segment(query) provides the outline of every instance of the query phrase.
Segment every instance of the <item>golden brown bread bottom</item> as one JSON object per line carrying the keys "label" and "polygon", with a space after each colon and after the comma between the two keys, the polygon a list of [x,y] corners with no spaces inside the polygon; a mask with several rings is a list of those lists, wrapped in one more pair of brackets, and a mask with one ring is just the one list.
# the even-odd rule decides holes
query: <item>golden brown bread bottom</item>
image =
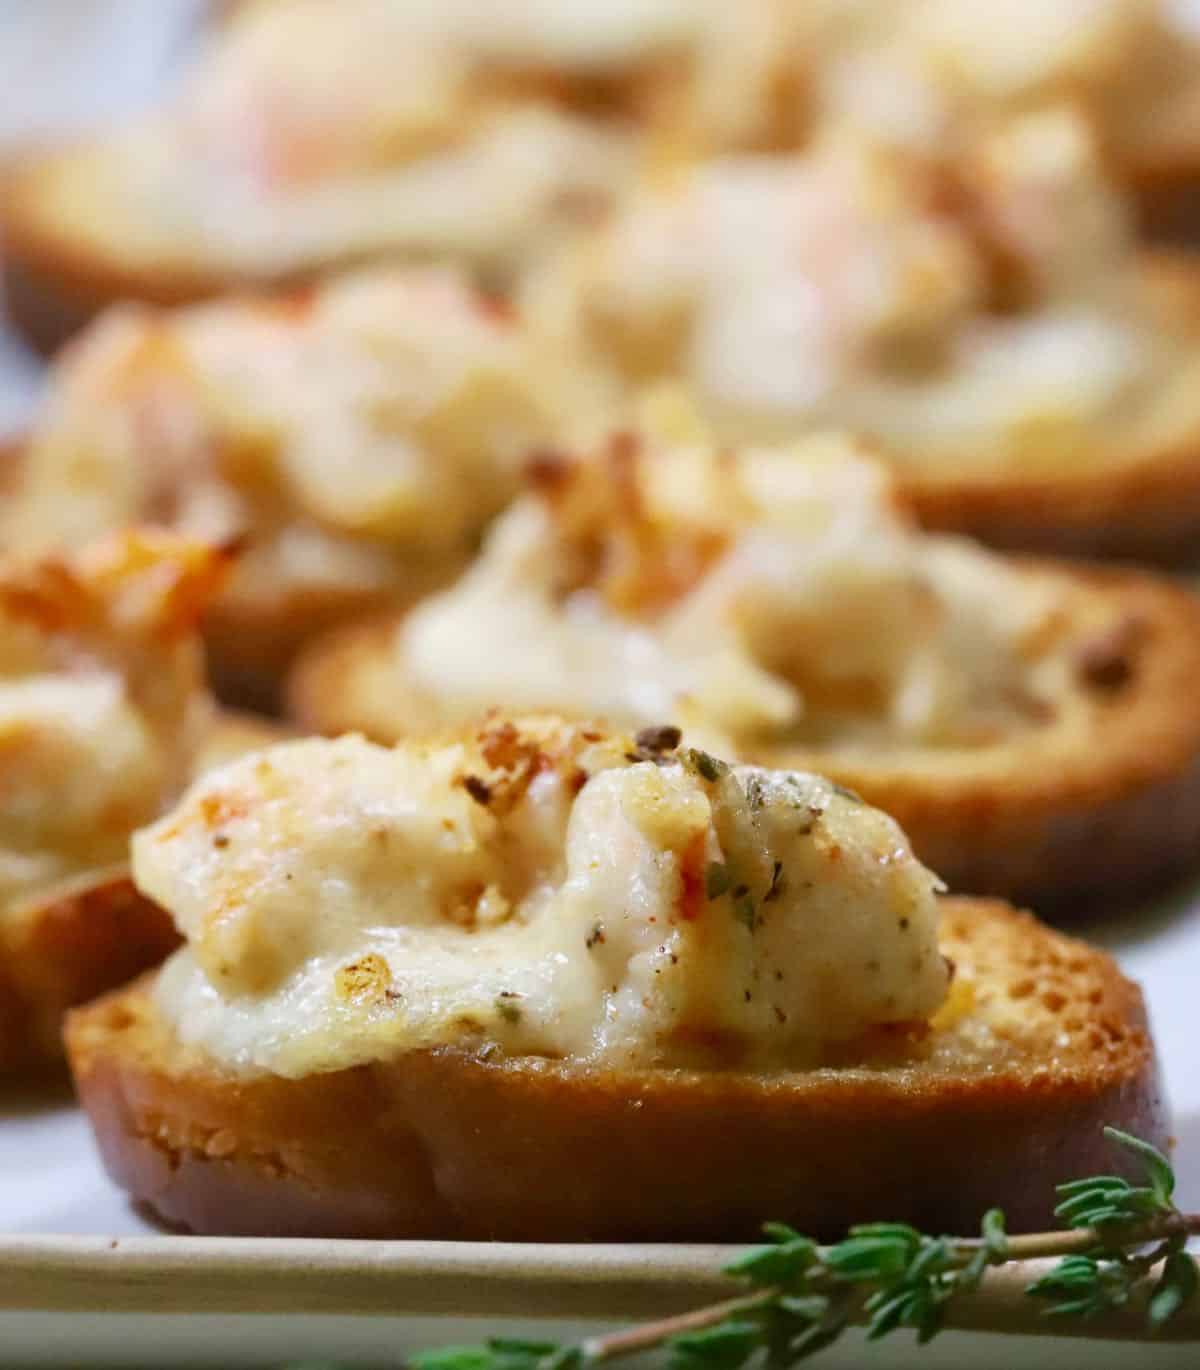
{"label": "golden brown bread bottom", "polygon": [[283,688],[293,661],[306,644],[343,624],[408,599],[397,587],[392,591],[306,590],[259,602],[248,596],[224,595],[208,608],[202,626],[210,677],[215,695],[233,710],[258,710],[275,716],[284,709]]}
{"label": "golden brown bread bottom", "polygon": [[68,881],[19,910],[8,910],[0,921],[0,1072],[19,1072],[62,1059],[61,1022],[68,1008],[84,1002],[159,963],[178,943],[178,933],[163,911],[137,893],[123,868]]}
{"label": "golden brown bread bottom", "polygon": [[1194,245],[1200,207],[1200,82],[1194,80],[1181,99],[1176,117],[1156,130],[1157,136],[1153,141],[1115,151],[1119,178],[1129,191],[1143,236],[1155,240]]}
{"label": "golden brown bread bottom", "polygon": [[[1171,566],[1194,561],[1200,536],[1200,422],[1174,440],[1121,456],[1121,460],[1080,453],[1056,466],[1048,461],[1035,469],[1011,471],[982,468],[966,454],[952,470],[944,465],[922,472],[918,462],[896,470],[900,488],[925,527],[966,534],[1002,548],[1063,555],[1121,557]],[[1191,254],[1162,250],[1144,253],[1143,281],[1156,313],[1174,330],[1194,335],[1200,349],[1200,267]]]}
{"label": "golden brown bread bottom", "polygon": [[1191,439],[1123,464],[1086,463],[996,481],[959,477],[907,475],[899,485],[923,526],[930,530],[962,533],[1002,549],[1067,555],[1123,558],[1174,567],[1194,562],[1200,538],[1200,431]]}
{"label": "golden brown bread bottom", "polygon": [[[123,867],[69,879],[24,904],[0,912],[0,1074],[26,1071],[62,1061],[62,1018],[68,1008],[81,1004],[160,963],[178,944],[179,938],[170,917],[138,893]],[[240,714],[222,714],[195,759],[198,773],[285,735],[278,726]]]}
{"label": "golden brown bread bottom", "polygon": [[154,1005],[149,979],[70,1014],[67,1032],[69,1061],[107,1169],[117,1182],[167,1220],[201,1233],[538,1240],[742,1239],[752,1237],[764,1219],[786,1220],[813,1234],[830,1235],[861,1219],[905,1219],[933,1231],[970,1232],[994,1203],[1005,1207],[1013,1231],[1049,1222],[1053,1183],[1110,1166],[1100,1128],[1111,1123],[1165,1145],[1167,1123],[1140,993],[1106,956],[998,903],[947,900],[942,947],[955,960],[970,1009],[918,1038],[882,1046],[867,1062],[775,1076],[670,1070],[602,1071],[546,1060],[483,1058],[455,1049],[413,1051],[388,1061],[292,1080],[264,1073],[231,1074],[179,1040]]}
{"label": "golden brown bread bottom", "polygon": [[60,165],[69,167],[73,153],[61,155],[53,151],[19,158],[0,173],[0,224],[2,228],[6,313],[23,337],[42,354],[49,355],[105,307],[127,299],[169,306],[189,303],[249,284],[232,273],[224,275],[182,261],[138,265],[88,240],[87,229],[52,220],[43,210],[41,199],[45,178],[58,175]]}
{"label": "golden brown bread bottom", "polygon": [[[897,819],[922,859],[958,892],[1006,897],[1044,911],[1068,912],[1077,904],[1119,903],[1177,878],[1200,861],[1200,599],[1165,578],[1133,571],[1029,560],[1020,563],[1033,576],[1065,577],[1107,627],[1081,621],[1069,642],[1077,688],[1059,703],[1054,717],[1016,732],[993,745],[844,751],[834,747],[750,747],[743,758],[774,767],[815,770],[849,786]],[[371,674],[387,661],[397,617],[344,628],[303,655],[289,687],[290,710],[305,728],[332,734],[358,729],[384,743],[436,724],[436,702],[381,687]]]}

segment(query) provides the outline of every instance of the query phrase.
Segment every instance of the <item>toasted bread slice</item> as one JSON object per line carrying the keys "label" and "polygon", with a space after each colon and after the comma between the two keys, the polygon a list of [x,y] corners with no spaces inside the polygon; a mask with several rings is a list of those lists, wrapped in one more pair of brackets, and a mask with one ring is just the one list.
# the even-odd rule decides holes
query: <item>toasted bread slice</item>
{"label": "toasted bread slice", "polygon": [[[221,696],[239,705],[271,706],[291,654],[308,635],[430,591],[461,570],[486,523],[509,501],[527,451],[546,442],[576,409],[573,372],[548,364],[530,329],[456,271],[396,268],[349,276],[300,296],[234,297],[191,310],[115,309],[75,344],[54,368],[38,419],[9,457],[9,502],[0,541],[35,552],[141,520],[202,531],[206,541],[239,550],[228,579],[203,616],[210,666]],[[303,379],[316,366],[323,374],[317,385]]]}
{"label": "toasted bread slice", "polygon": [[[898,472],[901,489],[927,528],[963,532],[1000,547],[1076,555],[1124,556],[1169,565],[1193,558],[1200,525],[1200,426],[1177,420],[1168,411],[1178,404],[1191,405],[1191,395],[1175,395],[1161,414],[1163,431],[1185,432],[1185,436],[1107,455],[1102,461],[1081,459],[1012,473],[973,465],[969,458],[924,472],[911,465]],[[1175,327],[1200,334],[1200,269],[1184,255],[1159,252],[1146,254],[1143,277],[1157,312]]]}
{"label": "toasted bread slice", "polygon": [[[419,164],[413,174],[413,211],[367,221],[389,224],[391,233],[373,233],[282,252],[278,233],[270,238],[257,261],[205,243],[193,233],[180,233],[180,218],[154,219],[145,206],[157,198],[154,186],[129,186],[128,163],[138,163],[119,143],[100,140],[34,150],[0,169],[0,237],[3,243],[7,311],[12,322],[31,345],[47,356],[102,309],[124,300],[174,307],[229,293],[301,288],[335,272],[388,261],[464,260],[493,285],[512,279],[516,245],[460,243],[453,237],[453,224],[503,224],[505,205],[489,216],[491,186],[476,196],[478,212],[463,211],[456,200],[427,227],[430,178]],[[599,121],[570,120],[575,154],[561,159],[566,170],[589,164],[589,174],[546,195],[546,224],[529,227],[530,251],[550,231],[568,232],[574,220],[592,216],[619,184],[630,157],[623,134]],[[557,149],[535,145],[528,166],[536,168],[557,155]],[[328,205],[335,201],[336,182],[317,191]],[[280,233],[287,232],[288,214],[280,213]],[[518,184],[510,174],[492,184]],[[464,182],[465,170],[447,180]]]}
{"label": "toasted bread slice", "polygon": [[1194,72],[1169,105],[1156,112],[1151,122],[1123,146],[1114,149],[1121,179],[1130,186],[1143,228],[1154,236],[1186,243],[1194,238],[1200,185],[1200,80],[1194,76]]}
{"label": "toasted bread slice", "polygon": [[[180,940],[171,919],[136,890],[124,866],[101,872],[88,872],[45,891],[0,915],[0,1074],[41,1067],[62,1059],[62,1016],[69,1007],[85,1002],[158,964]],[[221,714],[195,756],[194,774],[200,774],[250,750],[279,740],[284,731],[276,725],[245,715]]]}
{"label": "toasted bread slice", "polygon": [[171,920],[135,890],[126,868],[115,868],[106,873],[90,873],[64,883],[14,909],[8,909],[0,921],[0,1072],[18,1071],[60,1060],[62,1019],[67,1009],[125,982],[162,960],[179,942]]}
{"label": "toasted bread slice", "polygon": [[74,183],[87,187],[92,161],[84,150],[71,148],[30,155],[11,166],[2,178],[4,208],[2,214],[4,270],[7,314],[19,332],[38,352],[48,355],[103,308],[125,298],[165,305],[183,304],[247,284],[172,256],[141,259],[131,250],[127,256],[92,237],[86,221],[75,220],[60,202]]}
{"label": "toasted bread slice", "polygon": [[[1169,881],[1195,864],[1200,846],[1200,704],[1193,683],[1200,675],[1200,599],[1164,578],[1141,572],[1032,560],[1021,563],[1028,576],[1063,581],[1072,588],[1076,616],[1062,649],[1072,661],[1071,687],[1055,705],[1053,716],[992,742],[955,746],[749,748],[746,759],[773,766],[815,769],[854,789],[894,816],[909,835],[917,854],[957,891],[1002,896],[1060,913],[1079,903],[1120,901]],[[303,727],[332,734],[358,730],[382,742],[433,728],[443,721],[436,700],[405,686],[394,655],[396,616],[342,629],[303,656],[288,687],[291,711]]]}
{"label": "toasted bread slice", "polygon": [[758,1076],[725,1071],[648,1070],[618,1074],[540,1058],[484,1058],[456,1049],[414,1051],[374,1064],[292,1079],[261,1073],[230,1073],[179,1041],[156,1008],[149,978],[70,1014],[66,1044],[79,1093],[112,1178],[165,1219],[201,1233],[538,1240],[749,1239],[767,1216],[822,1235],[871,1218],[906,1220],[932,1230],[970,1232],[993,1203],[1004,1207],[1014,1231],[1047,1223],[1053,1182],[1106,1165],[1101,1126],[1115,1124],[1162,1144],[1168,1127],[1140,993],[1105,955],[999,903],[955,899],[944,901],[942,948],[958,966],[957,987],[926,1036],[892,1038],[810,1072]]}

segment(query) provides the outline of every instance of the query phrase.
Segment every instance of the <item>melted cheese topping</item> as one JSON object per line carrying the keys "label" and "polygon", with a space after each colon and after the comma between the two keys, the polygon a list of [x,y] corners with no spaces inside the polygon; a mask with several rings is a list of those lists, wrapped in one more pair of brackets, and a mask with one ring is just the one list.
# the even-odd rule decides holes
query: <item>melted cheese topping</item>
{"label": "melted cheese topping", "polygon": [[460,254],[492,270],[513,271],[615,202],[641,161],[739,149],[796,149],[829,124],[848,124],[890,141],[937,152],[962,129],[1063,100],[1080,106],[1110,144],[1154,161],[1186,141],[1196,106],[1195,50],[1160,0],[1018,0],[1000,7],[941,0],[575,0],[293,0],[246,5],[219,28],[174,106],[84,150],[38,190],[49,221],[92,242],[99,233],[114,260],[168,273],[208,268],[260,276],[394,252]]}
{"label": "melted cheese topping", "polygon": [[450,271],[383,271],[348,277],[304,300],[228,301],[165,313],[126,308],[107,314],[58,363],[28,449],[22,491],[5,518],[8,543],[36,550],[149,519],[208,540],[250,539],[228,592],[233,599],[277,603],[306,590],[413,590],[447,578],[515,487],[519,454],[554,430],[561,397],[556,366],[539,357],[521,328]]}
{"label": "melted cheese topping", "polygon": [[154,818],[182,785],[211,714],[194,620],[218,577],[220,559],[207,550],[169,540],[132,535],[93,547],[74,559],[25,564],[10,560],[0,570],[0,913],[9,914],[65,879],[125,861],[130,830]]}
{"label": "melted cheese topping", "polygon": [[989,741],[1037,718],[1037,697],[1055,681],[1053,664],[1040,669],[1034,642],[1052,639],[1057,600],[994,557],[963,542],[920,534],[893,506],[884,471],[842,438],[826,437],[784,447],[721,453],[701,442],[636,444],[620,438],[598,460],[541,470],[540,485],[497,522],[479,559],[454,587],[419,604],[399,626],[391,671],[379,683],[381,717],[422,692],[438,717],[468,717],[489,705],[606,715],[635,725],[676,718],[715,749],[733,752],[803,740],[874,747],[915,742],[966,744]]}
{"label": "melted cheese topping", "polygon": [[[875,436],[898,458],[915,463],[1054,462],[1099,444],[1121,454],[1150,440],[1164,395],[1185,394],[1197,379],[1195,353],[1165,331],[1140,295],[1136,253],[1119,206],[1106,188],[1089,139],[1080,121],[1060,112],[1023,119],[983,139],[959,159],[938,162],[846,134],[833,135],[809,156],[712,161],[646,190],[562,267],[536,272],[528,291],[530,308],[552,328],[588,335],[598,355],[634,383],[662,375],[684,377],[714,421],[733,438],[791,435],[801,426],[843,426]],[[1194,398],[1175,422],[1196,422]]]}
{"label": "melted cheese topping", "polygon": [[354,1065],[414,1048],[452,1044],[479,1051],[566,1058],[605,1066],[726,1065],[779,1069],[817,1063],[826,1044],[851,1042],[882,1025],[926,1021],[945,998],[949,972],[937,950],[935,883],[892,820],[814,776],[727,766],[704,754],[672,752],[673,737],[627,739],[546,719],[513,723],[494,719],[458,740],[381,748],[356,737],[285,744],[231,765],[195,785],[173,813],[134,838],[134,877],[142,890],[172,912],[188,944],[161,972],[156,999],[181,1036],[232,1068],[264,1068],[290,1077]]}
{"label": "melted cheese topping", "polygon": [[495,270],[597,211],[628,178],[634,156],[629,132],[620,120],[585,117],[594,100],[565,98],[559,86],[562,63],[588,87],[595,67],[605,80],[613,63],[671,54],[687,29],[678,0],[628,0],[613,13],[594,5],[582,25],[568,21],[562,7],[518,3],[481,25],[479,10],[466,0],[411,4],[390,0],[300,0],[248,7],[219,29],[173,106],[105,140],[58,203],[58,213],[73,222],[104,225],[116,254],[213,266],[258,277],[389,253],[458,254]]}
{"label": "melted cheese topping", "polygon": [[240,166],[266,190],[334,175],[371,173],[471,137],[471,123],[497,109],[508,111],[530,102],[550,111],[585,114],[595,127],[629,115],[641,123],[675,120],[684,101],[691,132],[721,144],[753,137],[773,116],[772,95],[781,62],[792,58],[799,25],[789,3],[761,0],[732,5],[716,0],[510,0],[502,6],[466,0],[291,0],[250,10],[227,28],[195,75],[181,111],[183,126],[209,156]]}
{"label": "melted cheese topping", "polygon": [[964,4],[959,0],[820,0],[804,7],[802,45],[815,115],[856,123],[879,135],[932,147],[967,123],[992,119],[1067,100],[1084,110],[1111,145],[1136,145],[1143,129],[1182,104],[1192,80],[1195,47],[1165,0],[1016,0],[1001,6]]}

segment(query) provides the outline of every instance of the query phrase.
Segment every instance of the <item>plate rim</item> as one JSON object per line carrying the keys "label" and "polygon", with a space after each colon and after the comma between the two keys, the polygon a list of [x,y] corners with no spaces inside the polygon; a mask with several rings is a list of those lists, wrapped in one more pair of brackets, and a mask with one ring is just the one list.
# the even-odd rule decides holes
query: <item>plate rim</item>
{"label": "plate rim", "polygon": [[[600,1322],[634,1322],[671,1315],[724,1298],[742,1289],[720,1269],[743,1246],[671,1243],[584,1244],[149,1235],[115,1236],[20,1234],[0,1237],[0,1313],[296,1314],[460,1318],[468,1307],[472,1318],[567,1319]],[[1142,1308],[1129,1306],[1099,1323],[1047,1323],[1042,1308],[1024,1293],[1026,1283],[1055,1263],[1048,1260],[992,1271],[987,1307],[968,1305],[947,1319],[948,1330],[1148,1343]],[[1199,1305],[1166,1327],[1154,1342],[1200,1342]]]}

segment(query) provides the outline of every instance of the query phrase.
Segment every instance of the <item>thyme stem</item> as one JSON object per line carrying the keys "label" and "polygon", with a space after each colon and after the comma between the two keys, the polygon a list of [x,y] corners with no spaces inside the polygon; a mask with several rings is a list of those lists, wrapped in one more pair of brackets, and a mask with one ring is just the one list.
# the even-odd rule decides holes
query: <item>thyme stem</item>
{"label": "thyme stem", "polygon": [[638,1325],[613,1333],[587,1339],[582,1344],[585,1362],[605,1361],[655,1348],[673,1337],[711,1327],[742,1314],[766,1307],[777,1297],[780,1291],[776,1288],[768,1288],[759,1292],[710,1305],[668,1318]]}
{"label": "thyme stem", "polygon": [[[1089,1227],[1059,1231],[1015,1235],[1007,1237],[1007,1250],[1012,1261],[1056,1257],[1085,1253],[1112,1242],[1114,1234]],[[1136,1228],[1122,1227],[1119,1234],[1120,1245],[1125,1248],[1174,1236],[1200,1236],[1200,1214],[1186,1214],[1171,1213],[1151,1220]],[[957,1250],[971,1253],[981,1246],[980,1239],[963,1239],[955,1243]]]}
{"label": "thyme stem", "polygon": [[[768,1307],[784,1290],[774,1285],[750,1295],[730,1299],[667,1318],[585,1340],[582,1345],[584,1363],[609,1361],[657,1348],[674,1337],[716,1326],[736,1316]],[[1086,1253],[1110,1242],[1112,1237],[1094,1228],[1014,1235],[1007,1238],[1005,1264]],[[1126,1249],[1152,1242],[1159,1243],[1154,1250],[1134,1262],[1140,1273],[1148,1273],[1166,1254],[1166,1240],[1177,1235],[1200,1236],[1200,1214],[1168,1214],[1134,1229],[1122,1228],[1119,1245]],[[964,1266],[983,1244],[980,1239],[960,1239],[953,1243],[953,1262],[956,1267]],[[830,1248],[819,1248],[822,1258]]]}

